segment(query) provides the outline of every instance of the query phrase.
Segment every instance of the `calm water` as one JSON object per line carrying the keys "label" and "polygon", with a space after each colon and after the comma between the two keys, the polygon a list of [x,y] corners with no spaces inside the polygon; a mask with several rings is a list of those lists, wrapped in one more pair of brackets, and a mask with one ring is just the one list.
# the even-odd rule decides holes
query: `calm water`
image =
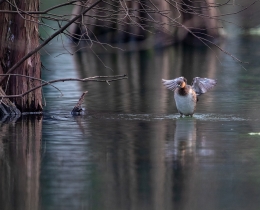
{"label": "calm water", "polygon": [[[129,79],[112,83],[109,87],[106,83],[82,83],[74,82],[60,83],[56,85],[63,93],[64,97],[59,97],[59,92],[50,86],[44,89],[47,106],[43,117],[25,117],[11,123],[2,123],[0,137],[0,205],[2,210],[101,209],[111,209],[115,210],[130,209],[136,210],[140,209],[219,210],[260,209],[260,135],[251,135],[260,133],[259,88],[260,90],[259,51],[260,39],[253,37],[239,37],[222,43],[224,48],[244,61],[250,61],[245,71],[228,56],[213,50],[202,48],[195,49],[188,46],[177,46],[164,49],[132,52],[99,54],[103,62],[114,70],[107,69],[91,52],[82,52],[73,57],[66,55],[55,57],[61,53],[59,45],[49,46],[49,54],[42,53],[42,59],[45,66],[49,71],[43,70],[43,79],[50,80],[65,77],[81,78],[98,75],[128,74]],[[214,78],[218,79],[218,86],[200,98],[196,113],[193,118],[180,119],[177,113],[172,93],[162,86],[161,79],[175,78],[183,75],[190,81],[196,76]],[[80,96],[85,90],[89,90],[84,103],[85,115],[72,117],[70,112]]]}

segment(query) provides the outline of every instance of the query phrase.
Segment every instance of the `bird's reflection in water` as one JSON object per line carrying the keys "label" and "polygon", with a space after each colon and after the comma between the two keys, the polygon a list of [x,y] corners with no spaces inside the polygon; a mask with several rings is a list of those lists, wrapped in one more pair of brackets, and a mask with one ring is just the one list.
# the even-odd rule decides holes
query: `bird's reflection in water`
{"label": "bird's reflection in water", "polygon": [[187,203],[187,199],[193,199],[193,196],[190,197],[190,193],[193,187],[193,181],[196,176],[194,173],[196,166],[196,144],[197,146],[196,119],[194,118],[189,118],[185,117],[176,119],[175,124],[175,130],[170,132],[172,132],[173,136],[169,138],[165,148],[166,159],[167,171],[167,182],[172,183],[168,185],[169,188],[167,189],[170,195],[167,199],[170,199],[175,210],[176,209],[192,209],[186,207],[190,206]]}
{"label": "bird's reflection in water", "polygon": [[181,118],[176,120],[175,130],[174,134],[174,138],[169,139],[169,140],[166,145],[166,158],[174,161],[179,160],[185,161],[185,157],[190,157],[195,155],[196,143],[196,119],[194,118]]}

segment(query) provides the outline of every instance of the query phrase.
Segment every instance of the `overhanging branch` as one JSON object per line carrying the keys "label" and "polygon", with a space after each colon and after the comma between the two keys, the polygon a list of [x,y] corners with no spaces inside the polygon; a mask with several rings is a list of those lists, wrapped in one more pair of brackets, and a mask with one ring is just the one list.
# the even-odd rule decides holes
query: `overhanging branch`
{"label": "overhanging branch", "polygon": [[[48,81],[44,81],[42,84],[35,87],[21,94],[15,95],[0,95],[0,98],[15,98],[22,97],[35,90],[44,86],[53,84],[53,83],[69,81],[89,82],[91,81],[94,82],[105,82],[110,85],[109,82],[111,82],[126,79],[128,78],[127,75],[115,75],[113,76],[97,76],[80,79],[76,78],[65,78],[54,80]],[[18,74],[14,76],[25,76],[23,75],[18,75]],[[32,79],[34,78],[29,78]],[[7,74],[6,76],[8,76]]]}

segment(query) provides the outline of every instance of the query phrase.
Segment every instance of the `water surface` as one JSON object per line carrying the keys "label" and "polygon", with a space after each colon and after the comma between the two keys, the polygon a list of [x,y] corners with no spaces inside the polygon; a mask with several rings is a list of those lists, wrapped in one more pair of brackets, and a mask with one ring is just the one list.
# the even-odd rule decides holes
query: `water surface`
{"label": "water surface", "polygon": [[[60,52],[58,47],[49,49],[50,55],[42,53],[42,62],[50,71],[43,71],[44,80],[50,80],[65,77],[81,78],[98,75],[128,74],[128,79],[109,84],[103,83],[88,83],[70,82],[56,84],[65,96],[59,98],[59,92],[50,87],[44,89],[47,105],[44,116],[33,118],[25,116],[14,123],[1,123],[0,146],[0,188],[1,198],[0,203],[3,209],[14,210],[19,209],[63,209],[150,209],[211,210],[228,209],[258,209],[260,205],[260,160],[259,87],[259,63],[257,47],[260,43],[260,39],[255,37],[240,37],[224,42],[223,47],[243,60],[250,62],[244,70],[228,56],[213,49],[201,48],[193,48],[189,46],[176,46],[158,50],[153,50],[98,54],[103,62],[114,71],[108,69],[90,52],[81,52],[72,57],[66,54],[56,57]],[[173,98],[173,93],[162,86],[161,79],[169,79],[184,75],[190,81],[196,76],[218,79],[218,86],[200,98],[194,118],[179,118]],[[85,90],[89,91],[84,102],[85,113],[81,116],[71,116],[70,112],[80,96]]]}

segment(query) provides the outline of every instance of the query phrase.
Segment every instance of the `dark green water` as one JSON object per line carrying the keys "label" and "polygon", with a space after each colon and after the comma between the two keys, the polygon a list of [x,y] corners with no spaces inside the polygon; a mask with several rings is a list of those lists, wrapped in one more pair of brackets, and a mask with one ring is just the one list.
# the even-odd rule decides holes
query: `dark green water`
{"label": "dark green water", "polygon": [[[111,54],[99,54],[102,61],[114,71],[107,69],[92,53],[84,52],[73,57],[69,55],[54,57],[60,53],[58,44],[49,49],[50,55],[42,53],[43,64],[51,71],[43,71],[43,77],[47,80],[69,77],[81,78],[98,75],[128,74],[129,79],[108,84],[104,83],[85,83],[71,82],[56,84],[65,96],[59,99],[59,92],[51,87],[45,87],[46,111],[43,117],[24,117],[13,123],[2,123],[0,137],[0,208],[5,210],[62,209],[112,209],[116,210],[129,209],[136,210],[140,209],[219,210],[260,209],[260,134],[260,115],[259,104],[260,74],[259,67],[260,62],[258,49],[260,39],[255,37],[240,37],[223,42],[223,48],[244,61],[250,61],[245,71],[229,57],[215,50],[178,46],[157,50]],[[218,85],[211,91],[200,97],[195,117],[180,119],[177,114],[172,92],[165,89],[160,82],[162,78],[169,79],[184,75],[190,82],[196,76],[214,78],[218,79]],[[85,115],[72,117],[70,112],[80,96],[85,90],[89,91],[84,103]]]}

